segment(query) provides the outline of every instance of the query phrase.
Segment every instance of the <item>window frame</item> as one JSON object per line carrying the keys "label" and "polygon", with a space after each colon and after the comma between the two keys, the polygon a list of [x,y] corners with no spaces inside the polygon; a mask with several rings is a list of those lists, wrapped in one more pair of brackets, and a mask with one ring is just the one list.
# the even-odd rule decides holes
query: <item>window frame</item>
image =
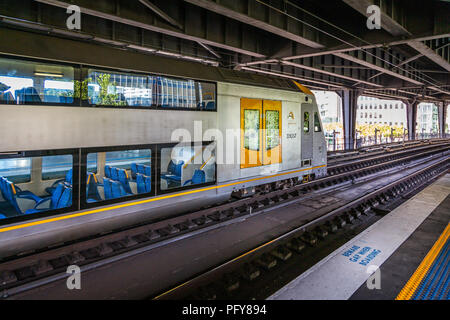
{"label": "window frame", "polygon": [[[111,204],[144,198],[157,196],[155,182],[155,165],[158,161],[155,144],[148,144],[140,145],[119,146],[99,147],[81,148],[81,153],[80,172],[81,176],[86,176],[87,172],[87,155],[91,153],[126,151],[135,150],[151,150],[151,151],[152,191],[148,193],[137,194],[111,199],[88,203],[87,198],[86,191],[82,192],[87,188],[86,179],[82,180],[80,186],[80,210],[103,206]],[[100,166],[97,161],[97,172]]]}
{"label": "window frame", "polygon": [[81,100],[81,106],[84,107],[103,108],[112,109],[125,109],[148,110],[157,110],[180,111],[214,112],[217,112],[217,82],[204,80],[200,80],[192,78],[186,78],[174,76],[152,73],[140,71],[133,71],[109,68],[99,67],[84,65],[81,72],[81,79],[87,79],[89,74],[89,70],[93,70],[98,72],[107,73],[120,73],[139,76],[154,77],[162,77],[174,80],[185,81],[191,80],[195,82],[195,91],[197,95],[198,89],[198,83],[208,83],[214,85],[215,107],[213,110],[194,108],[168,107],[162,107],[152,103],[152,105],[148,106],[123,106],[107,105],[93,104],[89,102],[89,95],[87,100]]}
{"label": "window frame", "polygon": [[218,94],[217,96],[218,84],[216,81],[212,81],[195,78],[189,78],[148,72],[136,70],[126,70],[118,68],[113,68],[90,65],[85,65],[63,62],[57,62],[45,59],[41,59],[18,56],[7,54],[0,54],[0,59],[16,60],[19,61],[46,64],[51,65],[73,67],[74,75],[73,81],[79,81],[80,83],[88,78],[88,70],[91,69],[101,72],[109,73],[122,73],[140,76],[163,77],[175,80],[186,81],[191,80],[195,82],[195,91],[198,92],[198,83],[208,83],[214,85],[215,104],[215,108],[211,110],[207,109],[171,107],[160,107],[155,105],[149,106],[127,106],[99,105],[89,103],[89,98],[85,100],[81,98],[73,98],[73,103],[39,102],[22,102],[19,104],[4,100],[0,100],[0,105],[20,105],[70,107],[81,107],[98,108],[117,109],[156,110],[179,111],[204,112],[217,112],[218,104]]}
{"label": "window frame", "polygon": [[157,163],[157,178],[156,182],[157,184],[157,195],[163,195],[171,193],[176,193],[181,191],[199,188],[214,185],[217,183],[217,163],[215,164],[214,173],[215,176],[214,181],[206,182],[202,184],[198,184],[186,186],[176,187],[178,188],[172,188],[164,190],[161,189],[161,150],[165,148],[172,148],[178,146],[184,147],[187,146],[195,147],[201,146],[202,148],[210,145],[216,141],[201,141],[203,142],[179,143],[172,143],[158,144],[157,147],[158,162]]}
{"label": "window frame", "polygon": [[[49,156],[72,155],[72,168],[73,172],[72,191],[72,205],[69,207],[51,210],[25,215],[18,215],[18,216],[0,219],[0,226],[33,219],[58,215],[79,210],[79,200],[78,196],[79,192],[79,165],[78,167],[79,159],[79,149],[72,148],[70,149],[42,150],[36,151],[22,151],[0,152],[0,159],[32,158]],[[40,175],[42,177],[42,170]]]}
{"label": "window frame", "polygon": [[[13,60],[21,62],[25,62],[45,64],[57,66],[71,67],[73,70],[73,82],[77,81],[81,81],[81,74],[79,65],[70,63],[62,62],[56,62],[40,59],[36,59],[32,58],[24,57],[13,56],[5,54],[0,54],[0,59]],[[73,98],[72,103],[50,102],[40,101],[42,102],[24,102],[18,103],[0,99],[0,105],[14,105],[18,106],[22,105],[35,106],[54,106],[77,107],[81,105],[81,98]]]}

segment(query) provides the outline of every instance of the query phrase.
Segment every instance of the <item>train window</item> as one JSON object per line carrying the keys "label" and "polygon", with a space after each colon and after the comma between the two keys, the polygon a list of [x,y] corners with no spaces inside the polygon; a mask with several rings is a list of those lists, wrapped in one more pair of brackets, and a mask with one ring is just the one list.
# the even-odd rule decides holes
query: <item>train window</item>
{"label": "train window", "polygon": [[122,107],[130,106],[137,107],[175,108],[186,109],[205,110],[216,111],[216,85],[212,83],[189,80],[169,78],[161,76],[150,76],[127,73],[111,72],[88,69],[88,91],[89,103],[93,105],[115,106]]}
{"label": "train window", "polygon": [[119,106],[152,106],[152,91],[153,77],[123,73],[117,73],[105,72],[89,69],[88,72],[88,95],[90,103],[96,105]]}
{"label": "train window", "polygon": [[314,131],[316,132],[320,132],[322,131],[321,128],[319,116],[317,112],[315,112],[314,115]]}
{"label": "train window", "polygon": [[213,83],[199,82],[198,85],[198,91],[197,102],[198,100],[197,108],[204,110],[216,110],[216,85]]}
{"label": "train window", "polygon": [[214,182],[216,169],[215,156],[215,143],[208,144],[210,145],[190,146],[180,146],[161,148],[161,160],[160,187],[162,191],[172,189]]}
{"label": "train window", "polygon": [[305,133],[309,133],[310,129],[310,123],[309,116],[309,112],[304,112],[304,131]]}
{"label": "train window", "polygon": [[266,150],[272,150],[280,144],[280,116],[279,111],[275,110],[265,110],[265,118],[266,140],[266,145],[265,143]]}
{"label": "train window", "polygon": [[[0,159],[0,218],[11,218],[33,214],[39,214],[53,210],[68,208],[72,206],[72,180],[73,164],[72,155],[65,155],[61,156],[53,156],[13,158]],[[41,181],[41,176],[46,179]]]}
{"label": "train window", "polygon": [[38,104],[43,103],[60,104],[58,103],[70,104],[74,102],[74,98],[77,94],[74,90],[74,68],[62,65],[57,65],[12,59],[0,58],[0,102],[12,104]]}
{"label": "train window", "polygon": [[[108,200],[141,194],[151,193],[152,189],[152,153],[150,149],[138,149],[136,150],[113,151],[107,152],[89,153],[87,157],[86,198],[88,203],[92,203],[105,200]],[[91,162],[91,167],[100,168],[97,174],[89,170],[90,166]]]}
{"label": "train window", "polygon": [[244,148],[250,150],[258,151],[260,146],[260,118],[261,118],[259,110],[251,109],[244,109]]}
{"label": "train window", "polygon": [[72,155],[61,155],[59,156],[48,156],[42,157],[42,180],[48,180],[65,178],[68,174],[71,169],[72,171],[73,162]]}
{"label": "train window", "polygon": [[9,180],[14,183],[25,183],[31,181],[31,158],[17,158],[15,159],[0,159],[0,178],[3,177]]}

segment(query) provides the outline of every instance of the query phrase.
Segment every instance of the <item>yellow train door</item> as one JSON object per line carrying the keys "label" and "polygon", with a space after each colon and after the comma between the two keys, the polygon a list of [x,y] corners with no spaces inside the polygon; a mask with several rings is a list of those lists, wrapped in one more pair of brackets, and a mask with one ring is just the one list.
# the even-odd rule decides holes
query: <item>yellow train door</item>
{"label": "yellow train door", "polygon": [[241,168],[257,167],[257,166],[281,163],[281,102],[257,99],[241,98]]}

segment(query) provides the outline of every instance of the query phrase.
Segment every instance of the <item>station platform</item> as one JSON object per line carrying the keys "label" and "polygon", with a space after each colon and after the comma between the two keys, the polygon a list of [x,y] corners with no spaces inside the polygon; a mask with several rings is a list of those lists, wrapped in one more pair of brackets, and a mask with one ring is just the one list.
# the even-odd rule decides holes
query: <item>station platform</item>
{"label": "station platform", "polygon": [[447,174],[393,210],[381,219],[299,276],[268,298],[270,300],[389,300],[449,299],[449,250],[448,246],[450,233],[450,174]]}

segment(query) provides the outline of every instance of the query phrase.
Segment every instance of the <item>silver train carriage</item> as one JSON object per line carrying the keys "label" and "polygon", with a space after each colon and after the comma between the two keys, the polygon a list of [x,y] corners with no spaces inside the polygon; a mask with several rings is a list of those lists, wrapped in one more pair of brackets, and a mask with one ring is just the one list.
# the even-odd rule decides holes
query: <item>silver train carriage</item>
{"label": "silver train carriage", "polygon": [[29,44],[29,50],[36,52],[35,58],[13,55],[6,46],[0,48],[0,132],[0,258],[80,238],[175,215],[225,201],[233,195],[241,197],[250,195],[262,188],[320,177],[326,174],[327,151],[317,104],[311,91],[298,83],[286,80],[199,65],[194,68],[189,63],[129,52],[125,63],[123,51],[100,47],[95,50],[105,50],[120,63],[102,61],[106,51],[88,59],[76,54],[85,50],[70,50],[70,46],[94,46],[70,42],[58,54],[42,50],[42,40]]}

